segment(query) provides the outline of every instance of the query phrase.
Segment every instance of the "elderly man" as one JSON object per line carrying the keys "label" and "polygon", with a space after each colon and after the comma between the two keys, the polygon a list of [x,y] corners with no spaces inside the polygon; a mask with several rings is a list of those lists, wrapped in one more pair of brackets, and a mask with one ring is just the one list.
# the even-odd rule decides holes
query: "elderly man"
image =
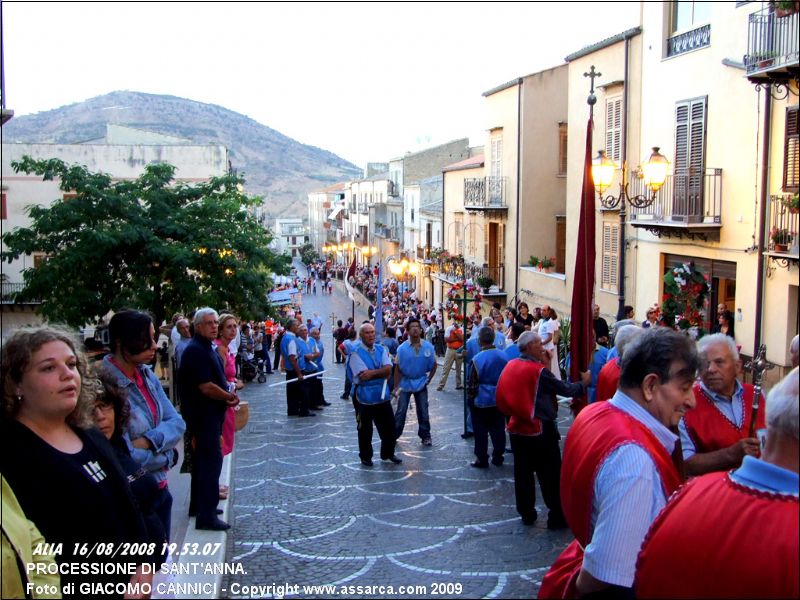
{"label": "elderly man", "polygon": [[375,327],[369,323],[363,323],[359,330],[361,343],[355,347],[348,360],[348,367],[352,375],[354,401],[358,431],[359,453],[362,465],[372,467],[372,453],[373,421],[381,440],[380,458],[398,465],[403,461],[394,455],[396,441],[395,424],[388,387],[388,378],[391,373],[391,361],[388,351],[381,345],[375,343]]}
{"label": "elderly man", "polygon": [[609,360],[605,364],[601,369],[598,375],[594,401],[605,401],[610,399],[616,391],[621,371],[620,362],[623,355],[624,351],[630,343],[646,330],[637,326],[630,325],[621,329],[614,338],[614,346],[617,356]]}
{"label": "elderly man", "polygon": [[800,440],[798,389],[799,374],[796,368],[769,392],[766,404],[767,437],[761,459],[745,456],[741,467],[733,471],[709,474],[693,479],[676,494],[652,526],[642,549],[637,566],[635,590],[638,598],[797,598],[800,594],[798,536],[800,507],[798,503]]}
{"label": "elderly man", "polygon": [[430,422],[428,410],[428,391],[427,387],[435,376],[436,368],[435,352],[432,343],[422,339],[422,329],[418,319],[410,318],[406,325],[409,338],[397,348],[397,362],[394,372],[394,393],[398,399],[395,420],[396,438],[402,436],[411,395],[414,394],[418,426],[418,434],[423,445],[432,446]]}
{"label": "elderly man", "polygon": [[524,525],[533,525],[537,518],[534,474],[538,475],[539,483],[545,503],[549,510],[547,529],[561,529],[567,527],[562,511],[559,486],[561,468],[560,437],[556,422],[558,406],[556,394],[571,397],[583,396],[592,376],[589,371],[582,374],[582,382],[569,385],[559,380],[546,368],[547,356],[542,345],[540,336],[536,332],[524,331],[516,342],[521,352],[519,358],[513,359],[505,366],[497,385],[496,402],[500,412],[510,417],[507,425],[514,457],[514,476],[516,507]]}
{"label": "elderly man", "polygon": [[297,335],[300,325],[297,320],[291,319],[287,322],[286,329],[280,343],[280,349],[286,372],[286,380],[287,416],[307,417],[316,415],[309,411],[307,396],[307,387],[304,381],[304,371],[306,367],[305,353],[300,352]]}
{"label": "elderly man", "polygon": [[219,325],[218,313],[212,308],[202,308],[195,313],[194,321],[195,335],[183,352],[178,373],[182,412],[189,430],[195,441],[192,470],[189,514],[197,514],[196,529],[217,530],[227,530],[231,526],[218,518],[219,481],[222,465],[220,438],[227,408],[238,404],[239,399],[234,392],[229,391],[222,363],[219,359],[213,343],[217,336]]}
{"label": "elderly man", "polygon": [[[309,343],[313,344],[312,349],[318,354],[314,360],[315,371],[319,372],[325,369],[323,361],[325,352],[324,344],[321,338],[321,334],[319,329],[315,328],[309,332],[310,338]],[[316,397],[318,400],[317,406],[320,408],[324,406],[329,406],[332,404],[324,399],[324,387],[322,378],[318,376],[309,380],[316,392]]]}
{"label": "elderly man", "polygon": [[540,598],[577,597],[597,593],[597,597],[630,597],[638,551],[652,522],[682,481],[672,458],[679,438],[670,430],[695,403],[692,387],[699,362],[694,344],[688,337],[666,328],[649,329],[627,348],[623,358],[619,389],[610,401],[591,404],[580,412],[571,428],[565,445],[561,481],[561,497],[565,517],[576,538],[557,559],[544,579],[539,594]]}
{"label": "elderly man", "polygon": [[[699,381],[694,388],[697,407],[683,418],[680,424],[680,431],[684,461],[688,475],[693,476],[740,467],[744,455],[759,456],[759,439],[749,436],[754,396],[753,385],[740,383],[737,379],[739,368],[739,356],[735,341],[724,334],[714,334],[702,338],[698,344],[702,367]],[[765,428],[763,407],[758,413],[755,431]]]}
{"label": "elderly man", "polygon": [[176,323],[175,327],[180,337],[173,350],[175,358],[175,362],[176,368],[179,367],[182,354],[186,347],[192,339],[190,323],[187,318],[181,318]]}
{"label": "elderly man", "polygon": [[476,468],[489,468],[488,452],[488,437],[492,439],[492,464],[499,466],[503,464],[505,447],[504,417],[496,407],[496,388],[501,374],[508,361],[503,351],[494,347],[495,332],[494,327],[484,326],[478,331],[478,340],[480,344],[480,352],[472,359],[468,378],[467,399],[472,418],[472,423],[474,434],[474,453],[477,459],[470,465]]}

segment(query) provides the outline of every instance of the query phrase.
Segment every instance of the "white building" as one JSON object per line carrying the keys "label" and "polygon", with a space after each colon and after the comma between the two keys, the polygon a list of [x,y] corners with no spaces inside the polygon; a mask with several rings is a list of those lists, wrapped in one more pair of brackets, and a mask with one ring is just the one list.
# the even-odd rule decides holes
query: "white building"
{"label": "white building", "polygon": [[300,257],[300,248],[310,241],[309,231],[308,227],[304,224],[302,217],[287,217],[275,219],[274,238],[271,245],[278,254],[286,253],[293,257]]}
{"label": "white building", "polygon": [[308,224],[310,235],[310,241],[318,252],[328,242],[340,241],[336,235],[334,226],[339,214],[343,210],[346,187],[346,183],[338,183],[323,189],[308,193]]}

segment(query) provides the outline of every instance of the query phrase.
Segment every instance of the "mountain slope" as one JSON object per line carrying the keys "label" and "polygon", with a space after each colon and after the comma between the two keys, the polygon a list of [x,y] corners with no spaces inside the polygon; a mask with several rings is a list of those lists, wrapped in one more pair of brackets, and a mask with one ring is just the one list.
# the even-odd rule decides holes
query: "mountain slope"
{"label": "mountain slope", "polygon": [[52,143],[75,143],[104,137],[108,122],[186,138],[193,142],[223,144],[228,148],[232,166],[245,176],[248,193],[263,196],[269,213],[273,216],[299,216],[307,214],[306,193],[334,183],[359,177],[362,171],[356,166],[328,151],[298,142],[246,116],[218,106],[171,96],[124,91],[117,91],[81,102],[35,114],[15,117],[3,127],[3,142]]}

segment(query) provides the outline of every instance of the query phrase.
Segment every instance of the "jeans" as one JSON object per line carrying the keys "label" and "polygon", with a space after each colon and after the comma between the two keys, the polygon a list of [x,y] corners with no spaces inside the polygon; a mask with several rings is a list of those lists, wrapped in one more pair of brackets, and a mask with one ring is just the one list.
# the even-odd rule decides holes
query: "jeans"
{"label": "jeans", "polygon": [[418,426],[418,435],[423,440],[430,438],[430,424],[428,406],[428,392],[427,386],[422,389],[414,392],[403,391],[399,392],[397,408],[394,415],[396,436],[398,439],[403,432],[410,400],[412,394],[414,395]]}

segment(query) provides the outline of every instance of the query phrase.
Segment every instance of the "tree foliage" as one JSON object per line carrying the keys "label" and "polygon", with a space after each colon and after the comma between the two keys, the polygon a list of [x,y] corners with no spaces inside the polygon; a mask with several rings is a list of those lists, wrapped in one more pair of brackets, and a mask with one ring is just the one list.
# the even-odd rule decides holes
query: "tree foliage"
{"label": "tree foliage", "polygon": [[304,265],[309,265],[319,258],[319,254],[311,243],[307,243],[299,248],[300,257]]}
{"label": "tree foliage", "polygon": [[159,324],[170,313],[208,305],[220,310],[229,310],[244,318],[262,317],[270,309],[265,295],[272,286],[269,273],[288,274],[288,262],[267,249],[271,236],[246,210],[260,201],[240,193],[241,178],[232,174],[212,178],[207,182],[190,185],[174,181],[175,166],[164,163],[148,164],[139,179],[116,181],[106,174],[90,172],[85,166],[70,166],[58,159],[35,160],[27,156],[11,164],[15,171],[39,175],[45,180],[58,179],[60,189],[77,195],[68,199],[54,201],[51,206],[28,206],[31,225],[3,234],[4,249],[2,260],[10,262],[24,254],[44,253],[47,259],[38,267],[23,271],[25,286],[19,298],[42,298],[40,311],[47,319],[77,325],[98,320],[109,311],[129,307],[150,311]]}

